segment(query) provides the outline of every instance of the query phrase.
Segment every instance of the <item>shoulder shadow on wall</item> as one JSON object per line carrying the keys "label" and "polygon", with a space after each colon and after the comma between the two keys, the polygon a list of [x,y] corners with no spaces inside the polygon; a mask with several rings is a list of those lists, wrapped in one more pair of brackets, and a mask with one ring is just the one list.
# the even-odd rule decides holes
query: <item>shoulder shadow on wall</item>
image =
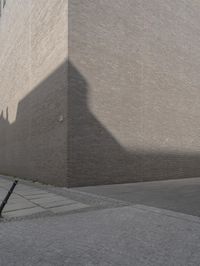
{"label": "shoulder shadow on wall", "polygon": [[101,122],[91,111],[88,104],[88,93],[91,89],[86,79],[71,62],[65,62],[60,66],[54,72],[36,87],[32,92],[19,102],[15,123],[9,124],[9,109],[7,109],[7,114],[5,118],[1,112],[0,121],[0,172],[12,175],[17,175],[26,178],[35,179],[47,183],[52,183],[58,185],[77,186],[144,181],[175,178],[195,177],[200,175],[200,156],[197,154],[192,154],[161,152],[130,152],[120,145],[109,129],[104,127]]}

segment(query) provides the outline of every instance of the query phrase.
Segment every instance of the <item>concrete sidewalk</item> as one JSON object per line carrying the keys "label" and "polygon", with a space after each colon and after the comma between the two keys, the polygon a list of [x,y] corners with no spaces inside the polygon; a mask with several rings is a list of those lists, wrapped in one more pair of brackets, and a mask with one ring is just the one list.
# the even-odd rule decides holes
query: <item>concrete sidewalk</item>
{"label": "concrete sidewalk", "polygon": [[[50,186],[23,180],[19,180],[19,182],[5,207],[3,214],[3,221],[13,219],[21,219],[35,217],[46,216],[59,215],[70,214],[76,212],[81,212],[99,209],[110,208],[116,207],[125,206],[129,205],[129,203],[100,196],[90,194],[76,190],[57,187]],[[0,202],[2,201],[10,188],[14,179],[15,178],[0,175]]]}
{"label": "concrete sidewalk", "polygon": [[[87,205],[82,203],[54,193],[50,193],[50,192],[46,190],[40,189],[29,182],[30,183],[24,184],[23,182],[19,182],[9,200],[3,212],[3,217],[7,219],[10,218],[14,218],[27,216],[39,214],[54,214],[63,213],[71,211],[78,210],[90,207]],[[9,189],[12,184],[12,179],[1,176],[0,179],[0,202],[3,200]]]}
{"label": "concrete sidewalk", "polygon": [[0,265],[3,266],[109,266],[187,266],[200,265],[200,219],[186,215],[181,217],[172,212],[165,212],[147,207],[135,206],[130,206],[78,213],[69,215],[48,217],[4,223],[0,223]]}
{"label": "concrete sidewalk", "polygon": [[[200,266],[200,221],[199,217],[160,208],[152,207],[142,204],[143,197],[136,197],[136,190],[140,194],[142,190],[142,184],[147,189],[151,188],[147,194],[147,198],[151,199],[154,189],[170,187],[173,182],[166,181],[161,185],[144,183],[72,189],[50,187],[21,180],[10,200],[4,212],[5,219],[0,220],[0,266],[91,266],[172,266]],[[12,179],[7,177],[0,177],[0,195],[2,199],[12,183]],[[191,192],[199,180],[191,180]],[[190,188],[187,180],[180,180],[184,186]],[[132,199],[138,199],[141,204],[133,204]],[[166,201],[165,194],[161,203]]]}

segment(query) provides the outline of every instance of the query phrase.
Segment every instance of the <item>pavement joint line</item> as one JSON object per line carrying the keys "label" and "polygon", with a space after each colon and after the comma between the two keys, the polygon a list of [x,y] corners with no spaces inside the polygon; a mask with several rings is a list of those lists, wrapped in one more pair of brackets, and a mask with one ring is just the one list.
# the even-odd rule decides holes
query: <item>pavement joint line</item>
{"label": "pavement joint line", "polygon": [[112,203],[121,204],[124,206],[134,205],[133,204],[133,203],[123,200],[121,200],[110,197],[94,194],[90,192],[81,191],[76,189],[77,188],[72,188],[66,189],[68,188],[63,188],[64,191],[67,190],[66,192],[78,195],[79,196],[85,197],[89,197],[95,199],[101,200],[101,201],[105,200],[103,201],[108,201]]}
{"label": "pavement joint line", "polygon": [[[45,211],[44,212],[29,214],[31,215],[22,216],[18,216],[12,217],[4,216],[2,220],[2,218],[0,218],[0,223],[4,223],[11,222],[27,220],[38,219],[40,219],[48,217],[63,216],[69,215],[86,212],[89,211],[91,212],[95,211],[102,210],[106,209],[104,207],[100,207],[88,206],[88,208],[83,208],[76,210],[72,210],[64,212],[54,213],[49,210],[50,209],[45,209]],[[115,206],[114,208],[116,208]]]}
{"label": "pavement joint line", "polygon": [[[22,217],[34,214],[35,213],[37,213],[42,212],[40,213],[47,211],[44,208],[40,207],[32,207],[32,208],[17,210],[10,212],[5,213],[5,216],[13,218],[11,217],[17,217],[21,216]],[[28,211],[31,211],[29,214]]]}
{"label": "pavement joint line", "polygon": [[70,211],[79,210],[81,209],[90,207],[91,206],[81,203],[76,203],[74,204],[66,205],[58,207],[57,207],[50,208],[48,209],[54,213],[66,212]]}
{"label": "pavement joint line", "polygon": [[[30,207],[25,207],[19,208],[12,210],[6,210],[5,208],[4,213],[9,213],[22,210],[31,209],[35,208],[37,206],[28,206]],[[41,206],[40,205],[40,207],[41,207]]]}
{"label": "pavement joint line", "polygon": [[[43,209],[43,214],[44,218],[47,215],[53,216],[58,215],[67,215],[72,213],[83,212],[90,210],[95,210],[120,207],[130,205],[130,203],[125,202],[107,197],[104,197],[90,193],[84,193],[77,190],[57,187],[52,186],[38,183],[31,183],[31,181],[28,181],[18,178],[20,182],[17,189],[15,190],[13,194],[23,200],[33,203],[35,207],[33,208],[39,207]],[[42,199],[48,198],[52,193],[54,197],[60,197],[61,202],[57,202],[58,200],[50,202],[46,207],[45,204],[41,203],[37,203],[31,200],[31,197],[37,197],[42,196],[38,199]],[[40,215],[32,214],[27,214],[29,215],[19,217],[19,219],[26,219],[30,217],[30,219],[34,218],[39,218]],[[8,221],[12,220],[17,218],[12,218],[4,217],[4,219]],[[19,187],[25,183],[29,185],[26,185],[26,189]],[[13,181],[12,177],[8,177],[9,181],[8,184]],[[7,177],[0,177],[0,184],[2,179]],[[57,209],[56,213],[52,210]],[[23,195],[28,193],[30,191],[29,195]],[[80,208],[81,204],[85,206]],[[62,211],[58,211],[60,207]],[[26,208],[27,211],[31,208]]]}
{"label": "pavement joint line", "polygon": [[54,197],[50,197],[37,199],[31,199],[30,201],[34,203],[41,204],[39,203],[52,202],[62,200],[67,200],[63,197],[59,196],[56,197],[55,195]]}
{"label": "pavement joint line", "polygon": [[71,201],[73,200],[67,202],[65,201],[60,201],[50,202],[42,203],[41,206],[48,209],[56,207],[66,206],[79,203],[80,202],[75,201]]}
{"label": "pavement joint line", "polygon": [[28,200],[32,200],[37,199],[46,198],[54,195],[50,193],[44,193],[46,194],[35,195],[25,196]]}
{"label": "pavement joint line", "polygon": [[[42,208],[39,204],[34,203],[35,207],[41,207]],[[24,197],[22,196],[24,195],[20,195],[23,199],[28,200]],[[30,200],[30,202],[31,202],[31,201]]]}
{"label": "pavement joint line", "polygon": [[[37,207],[42,209],[44,211],[42,212],[49,211],[54,214],[59,213],[68,212],[85,208],[89,207],[91,206],[70,199],[63,196],[58,196],[58,195],[54,193],[50,193],[49,191],[45,191],[44,190],[42,194],[37,194],[27,195],[21,194],[21,190],[20,192],[19,190],[12,193],[16,195],[21,199],[22,199],[27,202],[33,204],[33,206],[29,206],[15,209],[11,210],[6,210],[4,211],[5,215],[9,214],[10,218],[15,216],[15,214],[22,212],[26,210],[32,210],[34,211]],[[32,197],[30,196],[35,196],[35,195],[40,197],[42,195],[46,197],[39,198],[39,201],[42,201],[40,202],[35,202],[35,199],[26,198],[28,197],[26,196]],[[15,201],[11,201],[13,202],[8,205],[11,209],[13,204],[14,205],[15,205]],[[28,214],[24,213],[24,215],[23,214],[21,215],[20,213],[20,216],[24,216],[30,215],[33,213]],[[49,203],[49,206],[45,206],[44,207],[45,203],[48,205]],[[57,202],[60,200],[62,202]],[[43,202],[43,201],[47,201],[48,202]],[[37,201],[38,197],[36,200]],[[57,205],[54,204],[59,204]]]}
{"label": "pavement joint line", "polygon": [[[27,180],[18,178],[18,179],[20,182],[20,184],[27,185],[27,186],[36,188],[53,193],[57,195],[61,195],[68,198],[72,199],[76,201],[80,201],[90,198],[90,202],[89,205],[93,203],[95,201],[104,201],[108,203],[113,204],[124,206],[132,205],[131,204],[131,203],[127,201],[116,199],[100,195],[93,194],[88,192],[84,192],[76,189],[74,188],[70,188],[62,187],[64,188],[57,187],[50,185],[44,184],[37,182],[32,182],[31,180]],[[11,182],[13,179],[13,177],[9,176],[4,176],[0,175],[0,179],[1,178],[5,180],[5,178],[10,180]],[[93,204],[92,206],[97,206]],[[67,193],[67,197],[66,195]]]}
{"label": "pavement joint line", "polygon": [[40,195],[45,193],[43,192],[39,192],[41,193],[30,191],[29,192],[29,193],[24,192],[26,193],[19,191],[15,191],[21,194],[20,195],[26,196],[35,195]]}

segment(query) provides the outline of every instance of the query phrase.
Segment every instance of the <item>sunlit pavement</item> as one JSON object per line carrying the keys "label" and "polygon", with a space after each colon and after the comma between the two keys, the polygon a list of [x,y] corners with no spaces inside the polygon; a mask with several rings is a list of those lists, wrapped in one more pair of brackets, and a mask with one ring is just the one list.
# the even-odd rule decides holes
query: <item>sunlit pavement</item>
{"label": "sunlit pavement", "polygon": [[[7,203],[3,212],[3,218],[12,218],[23,217],[36,214],[52,214],[63,213],[74,210],[77,210],[90,207],[87,205],[56,194],[39,188],[38,187],[22,184],[19,182]],[[2,201],[7,193],[9,189],[12,184],[12,180],[6,180],[6,178],[0,178],[0,201]]]}
{"label": "sunlit pavement", "polygon": [[[69,200],[74,200],[81,204],[89,206],[72,212],[53,213],[53,215],[27,216],[20,220],[3,220],[0,223],[0,266],[15,265],[39,265],[43,266],[56,265],[60,266],[65,265],[123,265],[154,265],[200,265],[200,217],[189,215],[179,212],[137,204],[129,203],[106,197],[93,195],[88,192],[80,192],[76,189],[70,190],[58,188],[50,191],[41,186],[42,193],[53,193],[52,197],[59,196],[67,198]],[[39,189],[39,186],[30,185],[31,188]],[[16,191],[17,195],[20,190],[20,185]],[[30,198],[35,194],[29,194]],[[3,190],[1,184],[1,189],[0,194]]]}

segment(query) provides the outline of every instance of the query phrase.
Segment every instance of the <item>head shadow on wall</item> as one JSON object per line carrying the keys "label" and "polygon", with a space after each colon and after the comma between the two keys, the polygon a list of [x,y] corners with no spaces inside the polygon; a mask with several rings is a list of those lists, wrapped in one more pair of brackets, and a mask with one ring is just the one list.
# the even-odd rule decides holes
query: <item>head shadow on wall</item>
{"label": "head shadow on wall", "polygon": [[189,154],[179,153],[140,151],[142,152],[128,151],[122,146],[112,134],[90,110],[88,95],[91,89],[87,80],[73,64],[69,61],[64,63],[35,88],[23,99],[19,103],[15,123],[9,124],[9,106],[5,114],[1,113],[0,120],[0,172],[5,174],[14,175],[41,181],[41,182],[67,186],[78,186],[115,183],[132,182],[154,180],[175,178],[194,177],[200,175],[200,156],[197,154]]}

